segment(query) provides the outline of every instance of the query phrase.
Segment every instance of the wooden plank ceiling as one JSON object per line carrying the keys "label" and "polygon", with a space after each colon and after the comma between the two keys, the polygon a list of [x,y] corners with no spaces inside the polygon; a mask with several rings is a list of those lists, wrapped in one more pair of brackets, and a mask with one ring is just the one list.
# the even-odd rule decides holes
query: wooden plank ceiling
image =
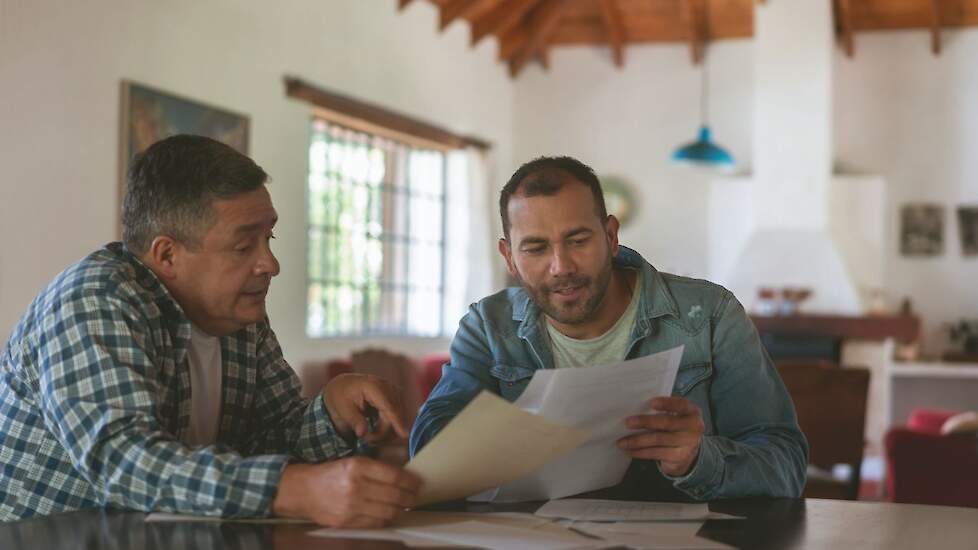
{"label": "wooden plank ceiling", "polygon": [[[439,8],[441,29],[464,22],[469,26],[473,46],[491,35],[498,39],[500,61],[507,63],[512,76],[516,77],[528,63],[535,60],[548,67],[550,49],[566,45],[595,44],[609,47],[615,66],[624,66],[626,46],[633,43],[688,42],[691,62],[700,63],[706,42],[715,40],[752,37],[754,3],[775,2],[779,0],[427,0]],[[855,55],[855,34],[860,32],[905,29],[921,29],[930,31],[928,47],[936,54],[941,53],[941,28],[978,26],[978,0],[810,0],[832,2],[840,47],[850,56]],[[406,9],[415,0],[398,0],[400,9]]]}

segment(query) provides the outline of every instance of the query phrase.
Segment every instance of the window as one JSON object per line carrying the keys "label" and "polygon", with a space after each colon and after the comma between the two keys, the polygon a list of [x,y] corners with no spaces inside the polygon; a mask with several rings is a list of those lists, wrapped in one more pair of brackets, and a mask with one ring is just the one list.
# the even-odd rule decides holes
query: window
{"label": "window", "polygon": [[307,262],[308,270],[306,332],[311,337],[354,335],[390,335],[439,336],[445,331],[445,240],[447,158],[444,152],[354,130],[318,118],[313,120],[309,153]]}

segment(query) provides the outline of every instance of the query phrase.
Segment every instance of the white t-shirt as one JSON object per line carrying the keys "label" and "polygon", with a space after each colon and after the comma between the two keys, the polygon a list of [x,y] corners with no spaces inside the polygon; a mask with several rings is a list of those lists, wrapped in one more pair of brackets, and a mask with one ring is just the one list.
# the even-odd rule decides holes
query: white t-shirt
{"label": "white t-shirt", "polygon": [[183,437],[183,443],[191,447],[207,446],[216,442],[219,428],[221,403],[222,359],[220,339],[204,332],[192,325],[190,349],[188,351],[191,385],[191,412],[189,426]]}
{"label": "white t-shirt", "polygon": [[554,327],[543,316],[541,321],[545,324],[551,341],[555,368],[600,366],[613,364],[621,361],[626,357],[640,297],[643,277],[642,271],[637,271],[635,284],[632,291],[632,297],[625,311],[612,327],[600,336],[590,339],[576,339],[566,336]]}

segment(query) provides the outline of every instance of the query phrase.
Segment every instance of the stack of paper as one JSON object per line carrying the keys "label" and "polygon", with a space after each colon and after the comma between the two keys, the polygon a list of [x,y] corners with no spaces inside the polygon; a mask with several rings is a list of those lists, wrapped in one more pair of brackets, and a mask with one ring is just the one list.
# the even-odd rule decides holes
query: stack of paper
{"label": "stack of paper", "polygon": [[491,500],[497,502],[516,502],[559,498],[612,486],[621,481],[631,461],[630,457],[617,446],[617,440],[634,432],[626,427],[625,420],[628,416],[652,413],[650,401],[653,397],[671,395],[684,347],[680,346],[666,351],[613,365],[573,369],[551,369],[537,370],[526,389],[515,404],[548,420],[587,431],[591,436],[584,443],[553,463],[497,490],[480,496],[477,500]]}
{"label": "stack of paper", "polygon": [[535,515],[546,518],[558,518],[579,521],[604,522],[612,521],[616,522],[701,521],[713,519],[743,519],[738,517],[710,511],[706,503],[679,503],[623,501],[595,499],[561,499],[548,502],[535,511]]}
{"label": "stack of paper", "polygon": [[588,438],[587,432],[555,423],[537,415],[531,414],[488,392],[482,392],[407,464],[406,468],[419,476],[424,482],[419,498],[419,505],[441,501],[462,498],[517,479],[553,461]]}

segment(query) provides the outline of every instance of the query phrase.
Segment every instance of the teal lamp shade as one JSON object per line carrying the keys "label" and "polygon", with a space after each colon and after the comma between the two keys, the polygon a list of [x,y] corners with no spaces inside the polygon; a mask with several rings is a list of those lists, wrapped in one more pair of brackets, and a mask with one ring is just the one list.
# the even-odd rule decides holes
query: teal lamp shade
{"label": "teal lamp shade", "polygon": [[678,148],[672,155],[672,161],[683,164],[724,171],[732,171],[735,166],[734,159],[726,150],[711,141],[711,132],[708,126],[704,125],[700,129],[697,141],[686,144]]}

